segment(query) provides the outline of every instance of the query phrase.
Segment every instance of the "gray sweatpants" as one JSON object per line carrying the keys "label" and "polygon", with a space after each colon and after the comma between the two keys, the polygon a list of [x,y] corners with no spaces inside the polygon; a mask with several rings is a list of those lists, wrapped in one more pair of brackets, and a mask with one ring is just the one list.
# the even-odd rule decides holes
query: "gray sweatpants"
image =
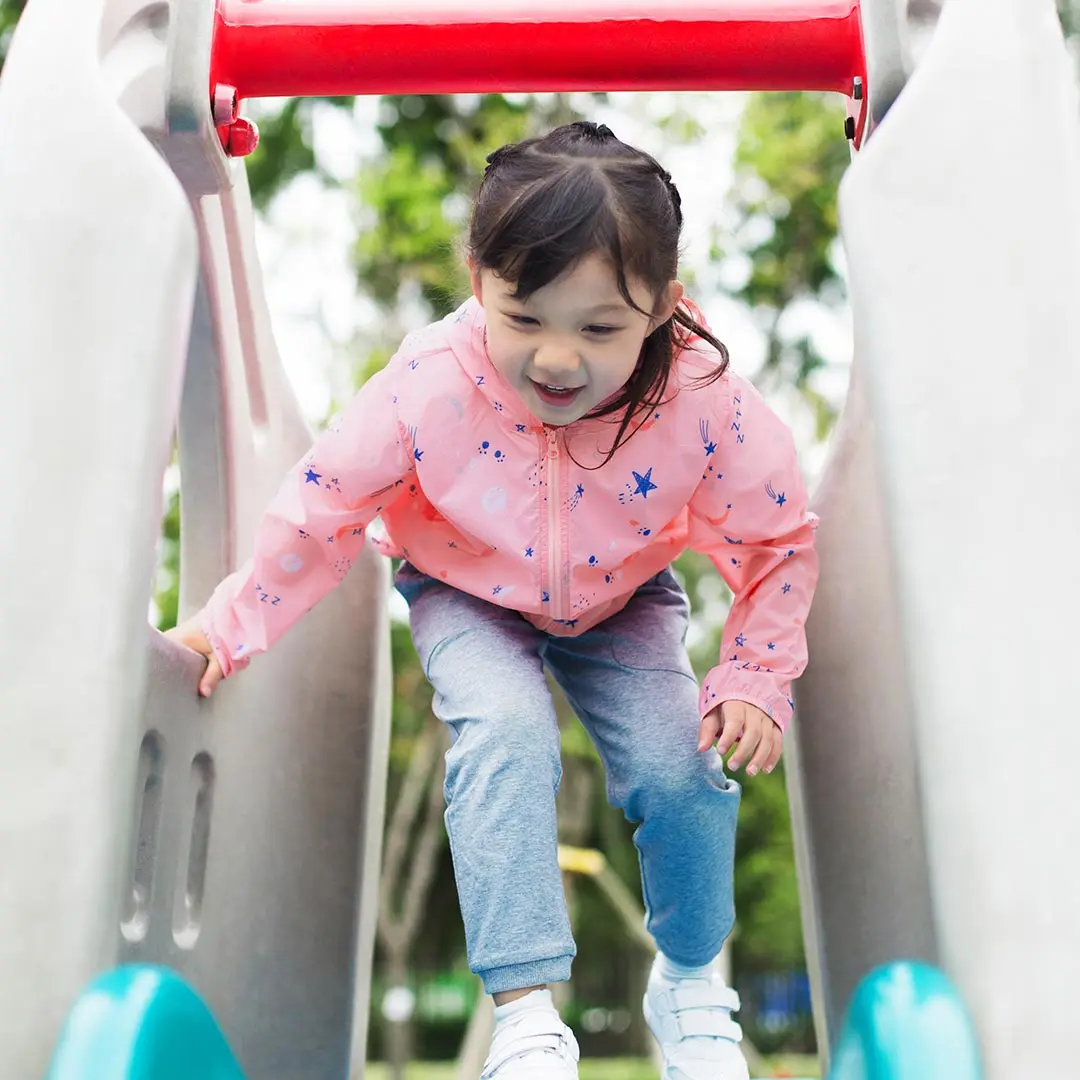
{"label": "gray sweatpants", "polygon": [[551,636],[535,628],[516,612],[488,603],[425,576],[406,564],[398,574],[398,587],[409,603],[412,634],[425,672],[435,691],[434,711],[451,729],[453,743],[447,755],[446,817],[471,970],[480,975],[489,994],[568,979],[575,950],[558,866],[555,798],[561,776],[560,737],[543,667],[550,669],[593,740],[606,770],[608,800],[638,825],[633,838],[639,854],[648,928],[661,951],[678,964],[704,965],[717,955],[733,924],[733,857],[740,791],[715,751],[697,752],[698,688],[684,647],[690,604],[668,569],[642,586],[622,611],[577,637]]}

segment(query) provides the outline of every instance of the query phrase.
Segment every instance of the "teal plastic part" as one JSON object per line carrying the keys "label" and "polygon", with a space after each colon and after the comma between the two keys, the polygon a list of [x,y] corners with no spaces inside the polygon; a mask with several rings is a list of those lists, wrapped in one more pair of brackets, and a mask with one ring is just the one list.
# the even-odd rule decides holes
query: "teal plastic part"
{"label": "teal plastic part", "polygon": [[897,962],[878,968],[865,977],[853,997],[841,1038],[834,1054],[829,1080],[984,1080],[973,1026],[955,987],[940,970],[919,962]]}
{"label": "teal plastic part", "polygon": [[[97,979],[77,1002],[62,1033],[47,1080],[244,1080],[243,1074],[208,1008],[184,980],[168,969],[143,964],[118,968]],[[855,992],[828,1080],[984,1080],[973,1028],[957,991],[943,973],[924,963],[899,962],[871,971]]]}
{"label": "teal plastic part", "polygon": [[194,990],[172,970],[147,965],[133,965],[115,969],[96,979],[77,1001],[62,1032],[47,1080],[244,1080],[243,1074],[212,1014]]}

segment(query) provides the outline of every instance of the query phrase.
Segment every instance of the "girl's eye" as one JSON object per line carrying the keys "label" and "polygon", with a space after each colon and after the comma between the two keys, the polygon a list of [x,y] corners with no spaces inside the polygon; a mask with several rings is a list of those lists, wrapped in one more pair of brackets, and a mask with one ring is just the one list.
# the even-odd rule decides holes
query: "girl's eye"
{"label": "girl's eye", "polygon": [[594,335],[601,336],[610,335],[619,331],[619,327],[600,325],[593,325],[585,327],[585,332]]}
{"label": "girl's eye", "polygon": [[513,314],[508,314],[509,321],[521,326],[534,326],[539,325],[538,320],[528,316]]}

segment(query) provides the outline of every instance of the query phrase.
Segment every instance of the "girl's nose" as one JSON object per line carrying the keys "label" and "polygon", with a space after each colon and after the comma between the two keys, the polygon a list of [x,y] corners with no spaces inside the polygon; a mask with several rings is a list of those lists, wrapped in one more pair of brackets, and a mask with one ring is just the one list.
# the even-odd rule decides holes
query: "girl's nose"
{"label": "girl's nose", "polygon": [[533,366],[539,381],[552,385],[574,384],[580,377],[581,367],[581,358],[575,350],[559,347],[548,346],[539,348],[534,357]]}

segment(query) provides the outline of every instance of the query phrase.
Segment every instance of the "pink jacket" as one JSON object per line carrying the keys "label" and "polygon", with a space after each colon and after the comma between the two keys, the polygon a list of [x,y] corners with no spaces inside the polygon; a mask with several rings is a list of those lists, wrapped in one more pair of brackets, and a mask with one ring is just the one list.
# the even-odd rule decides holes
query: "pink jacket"
{"label": "pink jacket", "polygon": [[451,586],[517,612],[552,634],[579,634],[620,609],[636,589],[689,547],[709,556],[735,595],[723,636],[721,662],[709,672],[700,690],[702,715],[724,700],[755,703],[785,729],[792,715],[790,685],[807,664],[804,625],[817,579],[814,528],[790,433],[748,382],[731,373],[708,385],[692,385],[718,358],[701,340],[678,356],[666,400],[605,466],[590,472],[610,447],[616,430],[611,418],[582,420],[563,428],[544,428],[494,369],[486,353],[483,309],[472,299],[447,318],[407,337],[387,367],[369,380],[288,476],[258,527],[253,558],[218,586],[204,613],[203,625],[226,676],[268,647],[345,576],[377,515],[391,540],[381,548]]}

